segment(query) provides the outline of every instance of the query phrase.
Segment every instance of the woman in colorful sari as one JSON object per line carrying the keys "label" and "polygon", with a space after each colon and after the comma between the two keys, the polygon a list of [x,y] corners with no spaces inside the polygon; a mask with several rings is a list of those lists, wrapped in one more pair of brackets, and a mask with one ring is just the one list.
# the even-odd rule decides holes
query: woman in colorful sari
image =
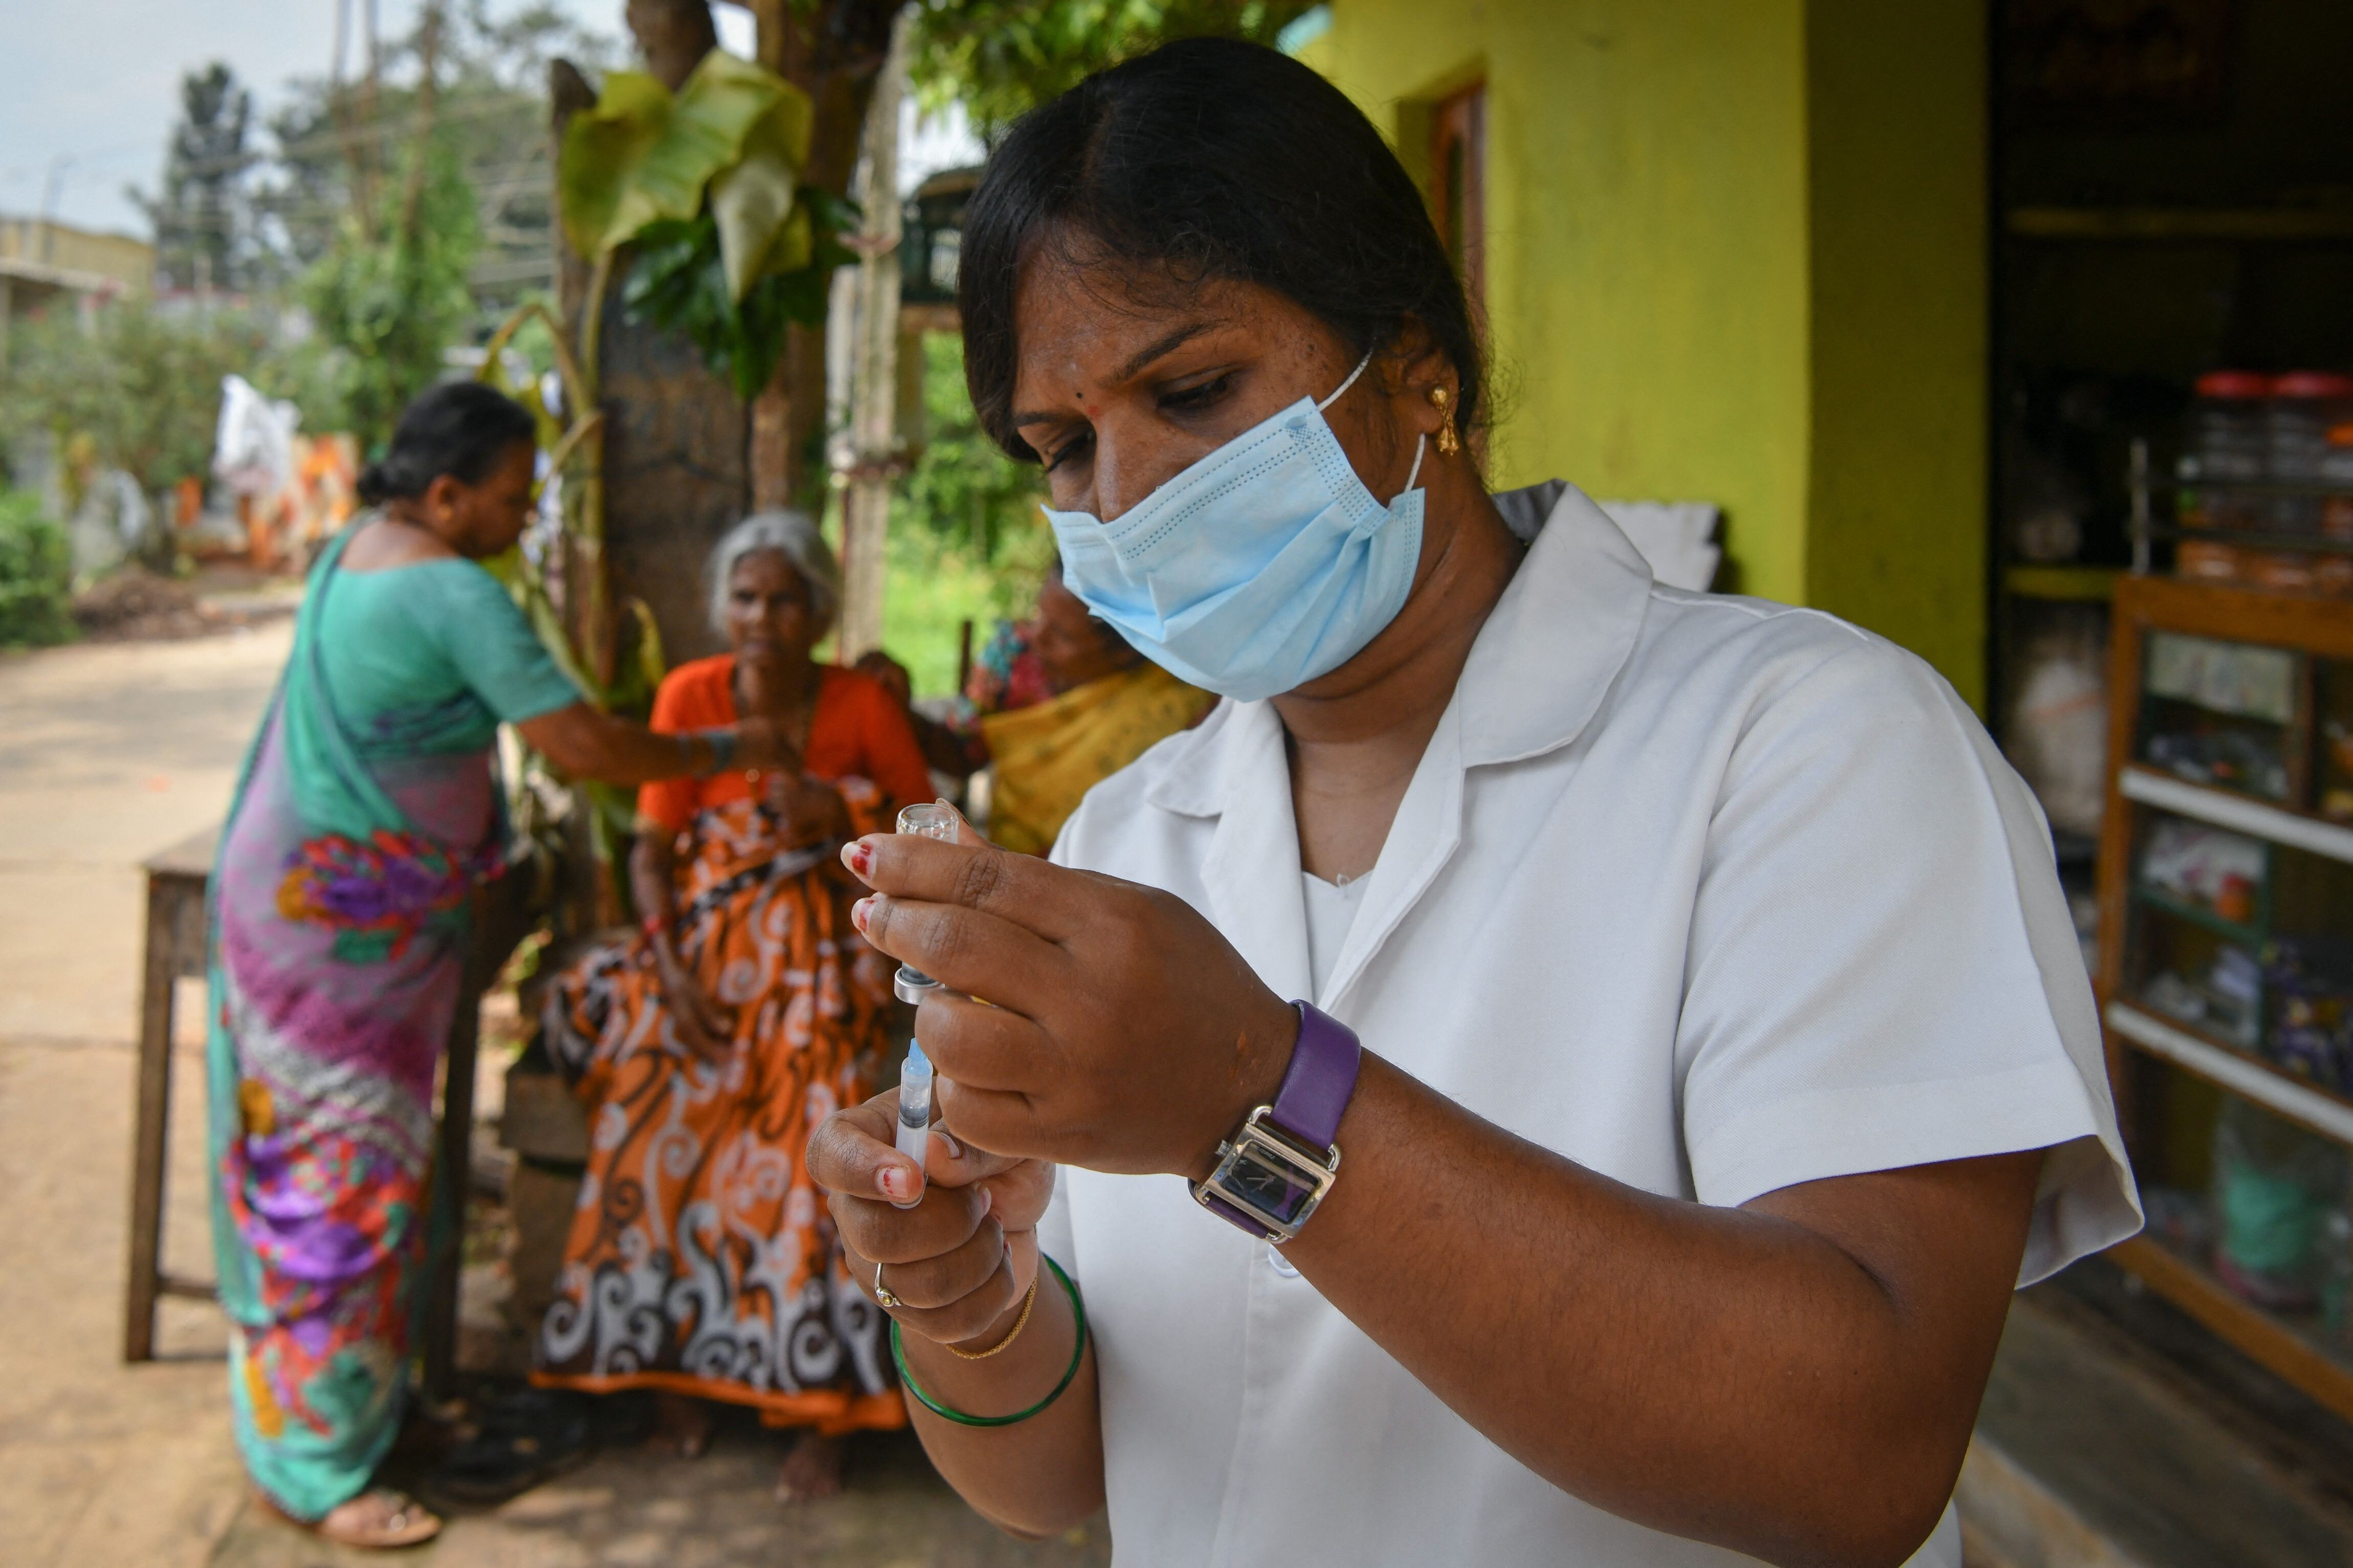
{"label": "woman in colorful sari", "polygon": [[987,836],[1002,847],[1044,856],[1089,789],[1132,763],[1155,743],[1198,722],[1217,700],[1147,661],[1063,585],[1058,562],[1041,586],[1035,618],[1024,626],[1004,626],[976,662],[965,692],[994,773]]}
{"label": "woman in colorful sari", "polygon": [[411,1544],[437,1533],[440,1521],[399,1493],[368,1485],[401,1426],[409,1363],[408,1329],[427,1229],[435,1074],[461,984],[470,890],[501,866],[504,826],[491,758],[498,724],[513,721],[530,744],[571,775],[632,784],[778,756],[778,735],[762,721],[687,736],[661,735],[595,711],[549,658],[506,591],[477,563],[513,545],[532,508],[534,426],[524,409],[484,386],[438,386],[406,412],[385,458],[360,480],[368,510],[330,544],[311,577],[288,666],[245,767],[214,874],[208,1080],[216,1247],[222,1300],[232,1320],[230,1378],[236,1436],[254,1485],[269,1507],[338,1542],[375,1548]]}
{"label": "woman in colorful sari", "polygon": [[681,666],[659,686],[651,721],[657,731],[689,731],[756,714],[784,735],[794,754],[786,764],[646,786],[630,869],[641,932],[585,959],[556,981],[545,1010],[546,1040],[586,1105],[592,1138],[587,1175],[538,1351],[540,1384],[598,1391],[646,1386],[660,1392],[665,1429],[683,1453],[701,1451],[713,1399],[754,1407],[767,1425],[803,1428],[784,1464],[779,1493],[807,1499],[839,1491],[841,1434],[905,1425],[878,1314],[849,1279],[801,1158],[807,1134],[828,1115],[867,1096],[888,1042],[891,968],[853,931],[848,909],[859,891],[834,853],[849,836],[889,829],[898,807],[930,799],[929,775],[906,715],[873,679],[811,658],[839,605],[839,571],[814,523],[799,513],[764,512],[723,539],[712,560],[712,616],[734,651]]}

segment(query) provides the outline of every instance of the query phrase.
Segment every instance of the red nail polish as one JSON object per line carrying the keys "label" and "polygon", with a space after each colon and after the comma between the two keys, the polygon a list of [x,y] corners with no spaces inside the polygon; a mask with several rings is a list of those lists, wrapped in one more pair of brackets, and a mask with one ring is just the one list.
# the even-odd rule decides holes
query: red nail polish
{"label": "red nail polish", "polygon": [[873,847],[861,838],[847,847],[845,858],[849,869],[862,879],[866,878],[871,868],[873,860]]}
{"label": "red nail polish", "polygon": [[865,933],[869,920],[869,907],[873,901],[871,896],[856,900],[850,908],[850,917],[854,926],[861,935]]}

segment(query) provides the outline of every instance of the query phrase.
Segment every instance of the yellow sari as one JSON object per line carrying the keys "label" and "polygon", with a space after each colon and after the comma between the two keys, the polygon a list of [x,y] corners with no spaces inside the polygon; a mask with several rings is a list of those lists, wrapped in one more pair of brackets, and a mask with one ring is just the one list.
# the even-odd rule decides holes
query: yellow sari
{"label": "yellow sari", "polygon": [[995,768],[988,837],[1006,848],[1044,856],[1088,789],[1136,759],[1154,743],[1196,722],[1217,700],[1213,694],[1187,686],[1154,664],[1146,664],[1083,684],[1048,700],[980,719]]}

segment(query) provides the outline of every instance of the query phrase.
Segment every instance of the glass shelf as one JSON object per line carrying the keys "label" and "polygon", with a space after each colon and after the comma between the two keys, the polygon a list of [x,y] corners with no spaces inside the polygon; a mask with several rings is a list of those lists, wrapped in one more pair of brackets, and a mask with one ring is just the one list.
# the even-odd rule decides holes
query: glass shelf
{"label": "glass shelf", "polygon": [[2136,1048],[2169,1062],[2200,1078],[2263,1106],[2276,1114],[2353,1148],[2353,1101],[2285,1072],[2257,1055],[2213,1042],[2177,1022],[2160,1017],[2132,1003],[2118,1000],[2108,1003],[2104,1015],[2110,1029]]}
{"label": "glass shelf", "polygon": [[2142,764],[2133,763],[2122,768],[2117,788],[2126,798],[2339,861],[2353,865],[2353,828],[2273,805],[2255,797],[2187,782]]}

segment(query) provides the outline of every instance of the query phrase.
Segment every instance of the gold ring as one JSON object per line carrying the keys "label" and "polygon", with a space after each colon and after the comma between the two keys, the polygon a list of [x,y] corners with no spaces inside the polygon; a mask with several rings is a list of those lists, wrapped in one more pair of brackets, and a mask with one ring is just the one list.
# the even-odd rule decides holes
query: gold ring
{"label": "gold ring", "polygon": [[902,1308],[905,1304],[885,1287],[882,1281],[883,1264],[878,1262],[874,1284],[876,1300],[885,1310]]}

